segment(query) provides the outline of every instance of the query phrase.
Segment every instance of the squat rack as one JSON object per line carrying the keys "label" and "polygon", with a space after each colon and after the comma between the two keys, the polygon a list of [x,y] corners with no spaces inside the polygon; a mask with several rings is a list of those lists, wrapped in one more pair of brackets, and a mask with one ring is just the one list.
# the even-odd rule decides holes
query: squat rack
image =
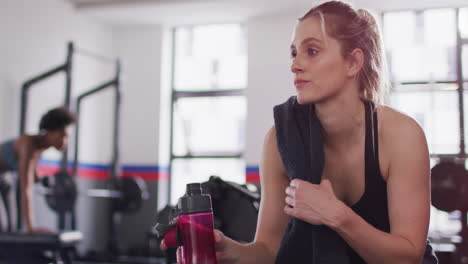
{"label": "squat rack", "polygon": [[[88,92],[80,96],[81,99],[90,93],[96,92],[99,88],[106,87],[113,84],[116,88],[117,101],[115,109],[116,118],[114,128],[114,144],[118,144],[118,133],[120,97],[119,82],[120,84],[120,63],[118,59],[108,57],[83,49],[75,47],[74,42],[67,42],[67,50],[65,62],[30,79],[24,82],[21,88],[20,117],[19,134],[23,135],[26,129],[28,105],[29,101],[28,95],[34,85],[39,83],[51,77],[61,73],[65,73],[65,92],[63,104],[67,109],[71,109],[72,75],[72,69],[74,55],[78,54],[104,63],[116,65],[116,71],[115,76],[112,80],[100,85]],[[74,213],[58,213],[58,230],[75,229],[75,221]],[[60,166],[60,173],[67,173],[68,169],[68,148],[63,151]],[[116,175],[118,154],[118,147],[113,154],[111,175]],[[17,205],[17,226],[19,230],[22,225],[21,211]],[[17,184],[16,201],[20,206],[20,195],[19,184]],[[77,173],[77,163],[73,164],[73,174]],[[78,147],[76,144],[75,153]],[[79,126],[77,121],[76,127]]]}

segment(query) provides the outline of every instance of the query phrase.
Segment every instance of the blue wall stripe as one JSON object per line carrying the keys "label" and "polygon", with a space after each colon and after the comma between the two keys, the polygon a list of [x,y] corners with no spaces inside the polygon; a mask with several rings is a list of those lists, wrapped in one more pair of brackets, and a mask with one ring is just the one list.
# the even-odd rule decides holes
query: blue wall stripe
{"label": "blue wall stripe", "polygon": [[[168,172],[168,167],[163,166],[141,165],[124,165],[120,168],[125,171],[133,171],[162,172]],[[79,163],[79,168],[93,169],[100,170],[109,170],[111,166],[107,165],[100,164],[84,163]],[[52,166],[57,166],[58,168],[61,164],[61,162],[56,160],[50,160],[40,159],[38,163],[38,165]],[[73,166],[74,162],[70,161],[69,163],[68,161],[68,166]]]}
{"label": "blue wall stripe", "polygon": [[257,166],[247,166],[246,168],[246,172],[250,173],[254,173],[259,172],[259,167]]}

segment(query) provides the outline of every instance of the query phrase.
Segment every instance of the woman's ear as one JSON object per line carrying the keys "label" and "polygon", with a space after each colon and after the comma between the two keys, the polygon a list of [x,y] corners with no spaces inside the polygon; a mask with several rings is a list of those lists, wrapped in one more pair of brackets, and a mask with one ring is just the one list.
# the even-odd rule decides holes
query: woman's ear
{"label": "woman's ear", "polygon": [[349,77],[355,77],[359,72],[362,68],[364,63],[364,55],[363,51],[359,48],[356,48],[349,54],[347,58],[348,62],[348,66],[347,71]]}

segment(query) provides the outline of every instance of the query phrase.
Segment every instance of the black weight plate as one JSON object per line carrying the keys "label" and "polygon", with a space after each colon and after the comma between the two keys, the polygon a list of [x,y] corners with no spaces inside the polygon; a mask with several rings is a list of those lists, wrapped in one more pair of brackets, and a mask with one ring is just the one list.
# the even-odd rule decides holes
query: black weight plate
{"label": "black weight plate", "polygon": [[434,166],[431,170],[431,181],[432,203],[437,209],[448,212],[461,209],[463,206],[461,202],[466,192],[466,171],[464,165],[449,161],[444,161]]}
{"label": "black weight plate", "polygon": [[117,189],[122,193],[122,197],[116,201],[116,210],[121,211],[127,213],[132,213],[137,211],[141,208],[143,201],[148,199],[149,195],[145,181],[138,177],[132,176],[119,179],[117,186]]}
{"label": "black weight plate", "polygon": [[70,211],[74,208],[77,196],[77,188],[73,178],[68,173],[60,172],[54,175],[49,177],[53,177],[49,181],[49,192],[45,196],[46,201],[48,205],[53,211],[58,212],[63,212]]}

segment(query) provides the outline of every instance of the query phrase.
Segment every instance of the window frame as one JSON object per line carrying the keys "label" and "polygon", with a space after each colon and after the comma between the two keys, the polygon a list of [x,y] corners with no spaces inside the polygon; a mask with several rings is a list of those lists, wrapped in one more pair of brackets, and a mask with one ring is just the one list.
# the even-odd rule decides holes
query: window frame
{"label": "window frame", "polygon": [[[426,80],[394,83],[394,80],[390,80],[392,85],[398,84],[401,87],[406,85],[427,84],[457,84],[458,103],[459,123],[459,153],[454,154],[440,153],[430,153],[431,158],[447,159],[447,158],[451,159],[455,158],[464,159],[468,158],[468,155],[466,151],[465,134],[464,92],[464,91],[468,91],[468,88],[464,88],[464,83],[468,83],[468,76],[463,76],[462,61],[462,52],[464,44],[468,48],[468,38],[462,38],[459,26],[460,18],[459,18],[462,7],[452,8],[455,12],[455,19],[456,41],[455,51],[456,71],[456,80],[451,81],[447,80],[425,81]],[[381,13],[381,17],[382,31],[385,32],[384,16],[388,13],[392,13],[402,11],[410,11],[415,13],[419,20],[421,15],[422,16],[424,12],[430,10],[439,9],[441,8],[428,8],[424,9],[404,10],[394,10]],[[404,91],[402,88],[397,90],[391,90],[390,93],[399,93],[412,92],[415,90],[410,90]],[[442,89],[434,89],[426,92],[437,91],[445,91]]]}
{"label": "window frame", "polygon": [[[169,204],[171,202],[172,188],[172,180],[173,172],[172,170],[174,161],[178,159],[190,160],[201,159],[237,159],[244,161],[245,148],[238,152],[208,152],[201,155],[194,155],[190,154],[186,155],[174,155],[174,115],[175,105],[179,99],[186,98],[209,98],[232,97],[246,97],[245,92],[247,85],[243,88],[237,89],[227,89],[205,90],[207,89],[199,90],[177,90],[175,84],[176,54],[176,32],[179,27],[174,27],[171,31],[172,44],[171,55],[171,66],[170,89],[171,93],[170,112],[169,150],[168,179],[168,185],[167,200]],[[228,23],[231,24],[237,24],[243,27],[244,25],[240,23]],[[203,25],[195,25],[198,26],[205,26]]]}

